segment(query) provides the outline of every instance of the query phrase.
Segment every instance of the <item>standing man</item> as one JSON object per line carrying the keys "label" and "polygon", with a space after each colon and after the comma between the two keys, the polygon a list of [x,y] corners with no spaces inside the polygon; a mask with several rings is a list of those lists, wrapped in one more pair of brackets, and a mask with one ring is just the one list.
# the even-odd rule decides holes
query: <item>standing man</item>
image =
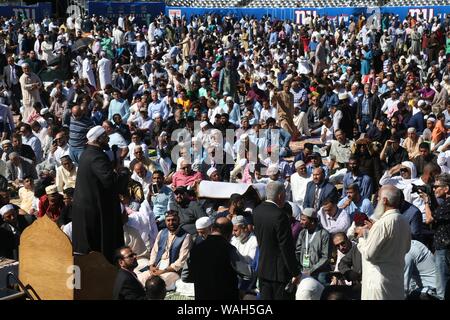
{"label": "standing man", "polygon": [[22,70],[19,66],[15,64],[14,58],[11,56],[7,59],[8,65],[4,67],[3,71],[3,75],[6,86],[11,92],[12,109],[18,112],[20,104],[21,94],[21,87],[19,81],[22,74]]}
{"label": "standing man", "polygon": [[106,86],[107,85],[112,83],[112,64],[111,60],[107,59],[106,56],[106,52],[102,51],[100,54],[101,59],[99,60],[97,65],[98,69],[99,82],[101,91],[102,90],[104,90]]}
{"label": "standing man", "polygon": [[279,124],[282,128],[289,132],[295,141],[300,136],[299,132],[293,121],[294,115],[294,97],[290,90],[291,88],[289,82],[285,82],[283,86],[283,91],[278,94],[274,98],[276,102]]}
{"label": "standing man", "polygon": [[23,121],[27,122],[26,121],[33,110],[33,106],[35,102],[41,102],[40,94],[40,90],[42,87],[41,81],[37,75],[31,71],[30,65],[28,63],[24,63],[22,66],[23,73],[20,78],[19,82],[20,82],[23,100],[23,109],[21,112]]}
{"label": "standing man", "polygon": [[375,223],[365,222],[365,226],[355,228],[359,238],[358,248],[361,253],[363,273],[362,278],[362,289],[361,300],[402,300],[405,298],[404,281],[405,256],[409,251],[411,243],[411,233],[409,225],[406,219],[402,218],[399,209],[402,202],[402,191],[391,185],[387,185],[380,188],[378,204],[376,208],[373,216],[376,220]]}
{"label": "standing man", "polygon": [[296,259],[294,243],[287,214],[280,208],[284,208],[286,194],[284,186],[281,182],[272,181],[267,184],[266,191],[267,200],[254,209],[253,216],[255,231],[259,246],[260,252],[259,256],[258,271],[261,299],[265,300],[282,299],[290,300],[294,299],[294,292],[290,293],[285,290],[286,285],[291,283],[298,284],[299,267]]}
{"label": "standing man", "polygon": [[189,261],[189,272],[192,276],[195,288],[195,300],[239,300],[238,278],[237,274],[245,280],[249,280],[252,274],[250,266],[244,258],[240,255],[235,247],[230,244],[233,228],[231,221],[224,217],[219,217],[212,226],[212,233],[204,240],[194,247],[191,251]]}
{"label": "standing man", "polygon": [[112,262],[115,250],[124,245],[124,240],[120,206],[117,187],[118,185],[118,179],[107,156],[104,152],[108,147],[109,138],[104,129],[100,126],[96,126],[87,133],[88,143],[85,150],[80,158],[77,181],[74,195],[73,210],[73,249],[75,253],[87,254],[91,251],[97,251],[103,253],[106,259]]}
{"label": "standing man", "polygon": [[327,54],[325,46],[325,38],[321,37],[317,46],[315,53],[315,54],[314,75],[319,76],[323,70],[324,70],[326,66],[326,62]]}

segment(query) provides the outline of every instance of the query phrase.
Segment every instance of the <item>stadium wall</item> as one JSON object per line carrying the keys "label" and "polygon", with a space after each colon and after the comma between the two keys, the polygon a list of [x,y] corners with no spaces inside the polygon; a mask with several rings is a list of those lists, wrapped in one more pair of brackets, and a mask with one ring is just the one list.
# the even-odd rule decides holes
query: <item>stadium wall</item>
{"label": "stadium wall", "polygon": [[40,20],[44,19],[45,16],[52,16],[52,3],[38,3],[34,5],[23,6],[19,5],[9,5],[4,4],[0,5],[0,16],[4,16],[6,17],[23,15],[27,18],[35,19]]}
{"label": "stadium wall", "polygon": [[308,13],[314,15],[327,16],[331,18],[339,16],[346,22],[351,15],[365,14],[368,16],[378,13],[382,14],[387,13],[398,14],[400,19],[404,19],[409,13],[416,14],[422,12],[425,18],[433,16],[441,16],[450,13],[450,6],[434,6],[412,7],[376,7],[372,8],[364,7],[336,8],[333,7],[329,8],[241,8],[237,7],[231,8],[203,8],[181,7],[174,7],[166,6],[166,13],[170,16],[184,16],[188,19],[195,15],[199,16],[213,13],[223,15],[231,14],[238,17],[245,16],[253,16],[259,19],[265,16],[269,15],[273,18],[278,19],[291,19],[300,25]]}

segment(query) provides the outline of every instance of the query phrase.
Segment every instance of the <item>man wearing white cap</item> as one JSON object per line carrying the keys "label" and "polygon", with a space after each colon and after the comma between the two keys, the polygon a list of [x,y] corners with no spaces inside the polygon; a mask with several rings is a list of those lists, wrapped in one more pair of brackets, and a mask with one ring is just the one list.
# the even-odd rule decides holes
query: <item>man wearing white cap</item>
{"label": "man wearing white cap", "polygon": [[211,167],[207,172],[207,175],[210,180],[211,181],[220,182],[221,180],[221,178],[219,174],[217,169],[215,167]]}
{"label": "man wearing white cap", "polygon": [[73,248],[75,253],[87,254],[91,251],[97,251],[102,253],[108,261],[112,262],[115,249],[124,245],[123,230],[117,186],[118,178],[107,155],[103,152],[108,148],[109,137],[101,126],[94,126],[87,134],[88,143],[85,150],[80,157],[76,187],[75,188],[73,206]]}
{"label": "man wearing white cap", "polygon": [[210,233],[211,235],[212,229],[211,230],[212,222],[212,221],[210,217],[201,217],[196,220],[195,225],[197,232],[197,237],[194,243],[194,245],[199,243],[207,238]]}
{"label": "man wearing white cap", "polygon": [[1,207],[0,211],[1,221],[3,222],[0,226],[0,257],[4,257],[12,259],[18,260],[18,254],[20,235],[21,231],[23,231],[23,228],[20,228],[17,217],[17,212],[12,204],[8,204]]}
{"label": "man wearing white cap", "polygon": [[247,223],[242,215],[238,215],[233,217],[232,221],[233,225],[233,238],[231,239],[231,243],[245,259],[249,265],[253,265],[257,250],[258,250],[258,245],[256,237],[248,228]]}
{"label": "man wearing white cap", "polygon": [[229,115],[229,122],[233,123],[235,126],[239,127],[240,125],[240,121],[241,117],[240,108],[238,104],[234,102],[234,99],[230,96],[229,95],[226,99],[226,111]]}
{"label": "man wearing white cap", "polygon": [[294,165],[296,172],[292,175],[290,179],[291,183],[292,195],[292,200],[296,203],[301,207],[303,206],[304,197],[306,193],[306,189],[308,182],[312,180],[312,177],[308,177],[306,165],[303,160],[298,160]]}

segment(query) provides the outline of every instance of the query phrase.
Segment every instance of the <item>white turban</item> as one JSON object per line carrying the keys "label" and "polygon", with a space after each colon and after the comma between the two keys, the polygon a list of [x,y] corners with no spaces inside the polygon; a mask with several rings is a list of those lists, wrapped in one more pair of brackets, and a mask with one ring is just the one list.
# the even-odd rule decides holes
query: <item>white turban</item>
{"label": "white turban", "polygon": [[196,229],[198,230],[207,228],[211,226],[212,222],[210,218],[208,217],[202,217],[198,219],[197,219],[195,223]]}
{"label": "white turban", "polygon": [[267,170],[267,175],[274,175],[278,173],[279,171],[278,165],[276,164],[272,164],[272,166],[271,164]]}
{"label": "white turban", "polygon": [[6,204],[8,205],[4,205],[0,210],[0,214],[2,217],[8,212],[12,210],[14,210],[14,206],[10,204]]}
{"label": "white turban", "polygon": [[204,121],[200,123],[200,127],[203,129],[204,128],[208,125],[208,122],[206,121]]}
{"label": "white turban", "polygon": [[105,133],[105,129],[101,126],[97,125],[89,130],[86,136],[89,142],[93,142],[97,139],[104,133]]}
{"label": "white turban", "polygon": [[210,177],[212,173],[216,172],[218,170],[214,167],[211,167],[211,168],[207,170],[207,176]]}

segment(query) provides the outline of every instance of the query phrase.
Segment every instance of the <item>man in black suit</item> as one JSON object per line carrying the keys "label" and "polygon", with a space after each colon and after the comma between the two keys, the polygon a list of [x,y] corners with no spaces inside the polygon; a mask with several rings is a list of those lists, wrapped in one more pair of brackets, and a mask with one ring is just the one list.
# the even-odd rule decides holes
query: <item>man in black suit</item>
{"label": "man in black suit", "polygon": [[211,234],[203,241],[192,248],[188,262],[189,274],[194,283],[196,300],[239,300],[238,276],[245,280],[250,280],[252,275],[251,269],[244,257],[240,255],[235,247],[230,244],[232,234],[233,226],[230,220],[224,217],[219,217],[213,225]]}
{"label": "man in black suit", "polygon": [[323,201],[328,198],[333,199],[333,201],[337,201],[339,198],[338,192],[336,188],[333,184],[329,183],[328,179],[325,179],[325,174],[324,169],[320,167],[313,170],[313,181],[310,181],[307,186],[306,191],[303,207],[306,208],[313,208],[318,211],[322,205]]}
{"label": "man in black suit", "polygon": [[119,66],[116,70],[117,72],[117,76],[114,80],[113,85],[116,89],[120,90],[122,97],[126,97],[129,101],[131,101],[133,89],[133,82],[131,77],[129,74],[125,73],[123,67]]}
{"label": "man in black suit", "polygon": [[21,95],[21,87],[19,81],[20,77],[22,74],[22,68],[15,64],[14,58],[12,56],[8,58],[8,65],[3,68],[3,77],[6,84],[7,89],[11,91],[11,99],[12,107],[14,111],[18,112],[19,110]]}
{"label": "man in black suit", "polygon": [[368,127],[372,127],[374,120],[379,119],[380,115],[380,107],[381,102],[377,96],[372,94],[370,88],[370,84],[364,84],[364,94],[360,97],[359,97],[357,102],[356,119],[360,132],[364,133],[367,132]]}
{"label": "man in black suit", "polygon": [[113,290],[113,300],[146,300],[146,294],[144,288],[133,271],[138,265],[136,255],[129,246],[125,246],[116,250],[115,259],[116,262],[120,268],[116,278]]}
{"label": "man in black suit", "polygon": [[295,292],[290,292],[285,290],[287,284],[291,283],[298,284],[299,268],[299,264],[296,259],[294,242],[291,231],[289,220],[287,215],[282,209],[285,203],[286,194],[285,189],[283,184],[277,181],[272,181],[267,184],[266,191],[267,200],[253,210],[253,216],[256,236],[259,247],[258,273],[261,297],[264,300],[293,300]]}

